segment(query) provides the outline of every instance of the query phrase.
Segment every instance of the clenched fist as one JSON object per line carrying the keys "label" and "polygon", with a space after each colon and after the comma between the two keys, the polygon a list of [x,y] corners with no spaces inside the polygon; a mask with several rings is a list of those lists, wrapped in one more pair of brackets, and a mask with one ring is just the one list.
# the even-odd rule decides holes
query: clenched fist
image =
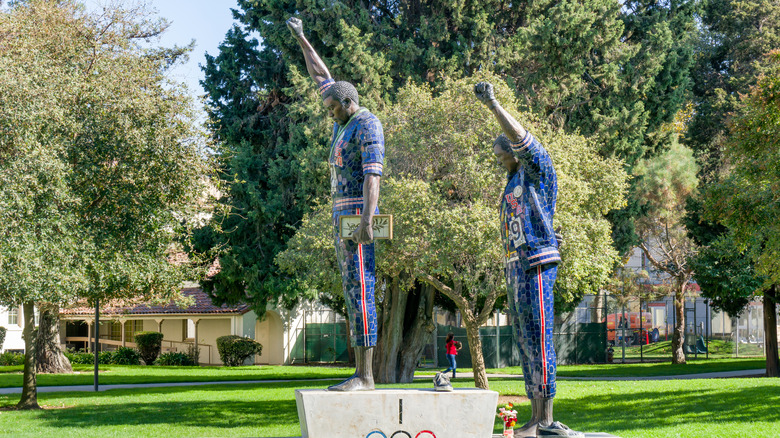
{"label": "clenched fist", "polygon": [[295,37],[303,37],[303,26],[301,20],[295,17],[292,17],[286,21],[287,26]]}
{"label": "clenched fist", "polygon": [[476,97],[483,103],[489,106],[496,100],[495,98],[493,86],[490,82],[481,82],[476,84],[474,90]]}

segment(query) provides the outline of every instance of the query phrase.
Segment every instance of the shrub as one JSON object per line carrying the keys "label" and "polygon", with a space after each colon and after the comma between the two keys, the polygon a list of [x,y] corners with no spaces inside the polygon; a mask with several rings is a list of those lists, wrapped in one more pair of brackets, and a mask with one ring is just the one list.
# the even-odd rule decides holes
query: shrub
{"label": "shrub", "polygon": [[200,352],[198,347],[197,349],[194,343],[188,346],[186,353],[190,358],[195,366],[199,364],[199,358]]}
{"label": "shrub", "polygon": [[187,353],[179,352],[167,352],[162,354],[158,357],[154,363],[155,365],[164,366],[192,366],[197,365]]}
{"label": "shrub", "polygon": [[98,363],[104,365],[111,364],[113,359],[113,352],[111,351],[101,351],[98,356]]}
{"label": "shrub", "polygon": [[140,353],[134,349],[126,347],[119,347],[114,351],[112,355],[112,359],[111,363],[119,365],[140,365],[141,357]]}
{"label": "shrub", "polygon": [[0,354],[0,366],[5,366],[24,365],[24,355],[19,353],[7,352]]}
{"label": "shrub", "polygon": [[217,338],[217,346],[221,360],[225,366],[239,366],[248,358],[256,354],[260,354],[262,350],[262,345],[252,339],[234,335],[230,335]]}
{"label": "shrub", "polygon": [[161,345],[163,337],[163,333],[147,331],[148,332],[139,332],[135,334],[135,340],[139,353],[145,364],[150,365],[154,363],[156,358],[158,357],[161,351]]}
{"label": "shrub", "polygon": [[76,352],[72,350],[69,350],[63,353],[70,360],[71,364],[85,364],[85,365],[94,363],[94,354],[86,352]]}
{"label": "shrub", "polygon": [[6,335],[6,328],[4,327],[0,327],[0,349],[1,351]]}

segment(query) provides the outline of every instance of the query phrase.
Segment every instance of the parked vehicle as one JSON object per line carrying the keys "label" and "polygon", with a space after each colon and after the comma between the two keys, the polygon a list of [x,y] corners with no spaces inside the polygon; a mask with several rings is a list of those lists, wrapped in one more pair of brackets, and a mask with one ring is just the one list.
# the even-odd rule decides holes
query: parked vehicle
{"label": "parked vehicle", "polygon": [[646,334],[653,329],[652,316],[650,312],[632,312],[624,312],[622,313],[613,313],[606,316],[608,342],[614,344],[616,340],[621,341],[624,334],[623,328],[625,328],[625,335],[628,345],[648,342]]}

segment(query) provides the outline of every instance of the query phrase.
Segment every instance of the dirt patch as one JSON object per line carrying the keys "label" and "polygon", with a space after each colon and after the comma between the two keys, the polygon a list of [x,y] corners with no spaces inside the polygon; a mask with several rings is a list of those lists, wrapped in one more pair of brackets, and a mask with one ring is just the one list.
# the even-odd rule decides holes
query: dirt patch
{"label": "dirt patch", "polygon": [[511,403],[514,405],[524,404],[529,402],[529,400],[526,396],[512,395],[499,395],[498,401],[498,405],[501,406],[508,404],[506,403]]}
{"label": "dirt patch", "polygon": [[[51,410],[66,409],[71,408],[76,406],[74,405],[67,406],[63,405],[53,406],[54,405],[39,405],[42,410]],[[7,405],[5,406],[0,406],[0,412],[13,411],[18,411],[19,409],[14,405]]]}

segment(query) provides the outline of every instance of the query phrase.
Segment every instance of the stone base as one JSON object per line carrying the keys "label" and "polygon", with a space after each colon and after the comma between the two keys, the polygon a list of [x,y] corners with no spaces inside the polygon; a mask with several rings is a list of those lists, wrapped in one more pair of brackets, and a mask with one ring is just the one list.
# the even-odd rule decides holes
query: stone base
{"label": "stone base", "polygon": [[296,390],[297,409],[303,438],[487,438],[492,436],[498,396],[498,392],[467,388],[446,392],[437,392],[432,389],[381,389],[359,392],[335,392],[324,390]]}

